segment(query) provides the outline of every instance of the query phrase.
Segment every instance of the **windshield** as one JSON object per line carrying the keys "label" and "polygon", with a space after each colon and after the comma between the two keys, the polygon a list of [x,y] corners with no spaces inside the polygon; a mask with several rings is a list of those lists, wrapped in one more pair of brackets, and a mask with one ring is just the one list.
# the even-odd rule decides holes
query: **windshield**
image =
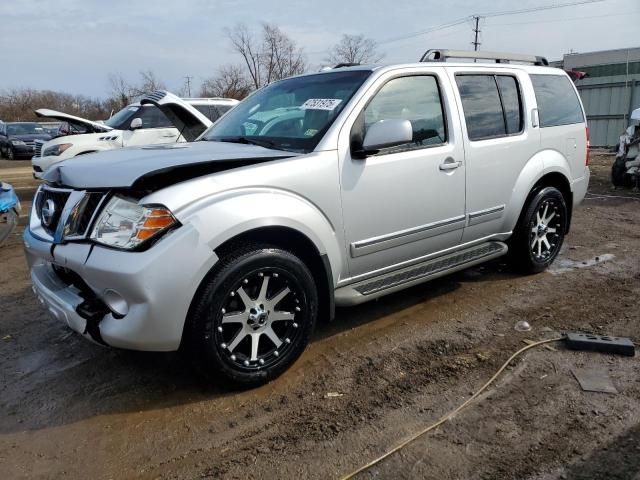
{"label": "windshield", "polygon": [[201,140],[212,141],[226,141],[244,143],[255,143],[273,148],[286,150],[308,152],[312,151],[338,115],[353,95],[370,75],[372,71],[354,70],[303,76],[279,81],[263,88],[242,102],[216,123],[202,136]]}
{"label": "windshield", "polygon": [[111,128],[118,129],[130,119],[139,110],[140,106],[127,106],[112,116],[103,123]]}
{"label": "windshield", "polygon": [[7,124],[7,131],[8,135],[20,135],[41,134],[45,133],[43,128],[39,125],[35,123],[22,123],[18,124]]}

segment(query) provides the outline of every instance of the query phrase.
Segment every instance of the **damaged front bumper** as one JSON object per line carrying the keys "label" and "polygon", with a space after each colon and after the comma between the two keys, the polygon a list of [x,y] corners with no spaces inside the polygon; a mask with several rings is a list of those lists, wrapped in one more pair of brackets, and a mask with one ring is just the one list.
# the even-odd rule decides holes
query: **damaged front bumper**
{"label": "damaged front bumper", "polygon": [[131,252],[110,249],[86,242],[54,244],[35,237],[28,227],[23,236],[25,251],[35,294],[52,316],[92,341],[120,348],[151,351],[173,351],[179,347],[186,317],[192,299],[202,279],[217,260],[215,253],[205,244],[200,244],[198,232],[187,225],[169,234],[147,251]]}

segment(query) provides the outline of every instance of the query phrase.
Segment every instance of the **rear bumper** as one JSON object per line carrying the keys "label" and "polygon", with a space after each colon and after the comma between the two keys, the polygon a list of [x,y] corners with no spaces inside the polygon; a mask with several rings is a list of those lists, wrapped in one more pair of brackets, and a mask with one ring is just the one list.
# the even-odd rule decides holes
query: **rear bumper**
{"label": "rear bumper", "polygon": [[[124,252],[85,243],[68,243],[54,246],[35,237],[26,228],[23,239],[34,291],[51,315],[87,338],[119,348],[153,351],[173,351],[179,347],[190,303],[202,279],[217,260],[216,255],[205,245],[199,243],[199,236],[196,230],[185,225],[169,234],[145,252]],[[54,269],[53,264],[68,269],[81,279],[80,284],[63,279]],[[96,316],[88,316],[85,308],[88,303],[99,306]]]}
{"label": "rear bumper", "polygon": [[588,167],[585,167],[583,176],[579,178],[574,180],[571,184],[571,188],[573,195],[573,205],[574,207],[580,204],[584,198],[588,189],[589,182],[590,176],[590,171]]}

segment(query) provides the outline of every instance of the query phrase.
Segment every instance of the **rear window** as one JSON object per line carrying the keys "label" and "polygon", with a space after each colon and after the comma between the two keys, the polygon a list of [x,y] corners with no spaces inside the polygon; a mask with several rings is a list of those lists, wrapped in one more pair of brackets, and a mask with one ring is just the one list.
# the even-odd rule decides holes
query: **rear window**
{"label": "rear window", "polygon": [[580,123],[584,123],[584,118],[581,106],[577,95],[569,78],[563,75],[534,75],[530,76],[532,81],[538,106],[540,122],[540,127],[548,127]]}

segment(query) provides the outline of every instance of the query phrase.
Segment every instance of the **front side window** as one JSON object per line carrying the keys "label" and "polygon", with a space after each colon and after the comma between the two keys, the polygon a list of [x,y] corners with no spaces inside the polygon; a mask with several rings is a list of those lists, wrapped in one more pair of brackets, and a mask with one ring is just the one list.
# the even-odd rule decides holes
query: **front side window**
{"label": "front side window", "polygon": [[412,124],[413,137],[410,143],[384,150],[380,153],[387,153],[422,148],[427,146],[443,144],[446,140],[446,132],[442,102],[437,81],[435,77],[428,75],[420,75],[395,78],[387,82],[376,94],[364,110],[364,126],[365,132],[373,124],[379,121],[393,119],[407,120]]}
{"label": "front side window", "polygon": [[320,141],[335,119],[372,72],[368,70],[339,71],[295,77],[272,83],[248,97],[212,126],[202,135],[201,140],[243,143],[254,143],[276,149],[304,152],[311,152]]}
{"label": "front side window", "polygon": [[140,109],[137,116],[141,118],[142,122],[142,128],[148,129],[151,128],[169,128],[174,127],[172,123],[158,107],[151,105],[146,105]]}
{"label": "front side window", "polygon": [[480,140],[505,136],[522,132],[522,104],[517,81],[514,76],[486,74],[479,75],[470,74],[456,75],[456,80],[462,103],[469,140]]}
{"label": "front side window", "polygon": [[130,122],[136,115],[141,107],[135,105],[131,105],[124,108],[113,115],[109,119],[104,122],[105,125],[114,129],[128,129]]}
{"label": "front side window", "polygon": [[535,74],[530,76],[532,81],[538,106],[540,122],[540,127],[548,127],[580,123],[584,122],[583,112],[577,95],[568,77],[564,75],[545,75]]}

